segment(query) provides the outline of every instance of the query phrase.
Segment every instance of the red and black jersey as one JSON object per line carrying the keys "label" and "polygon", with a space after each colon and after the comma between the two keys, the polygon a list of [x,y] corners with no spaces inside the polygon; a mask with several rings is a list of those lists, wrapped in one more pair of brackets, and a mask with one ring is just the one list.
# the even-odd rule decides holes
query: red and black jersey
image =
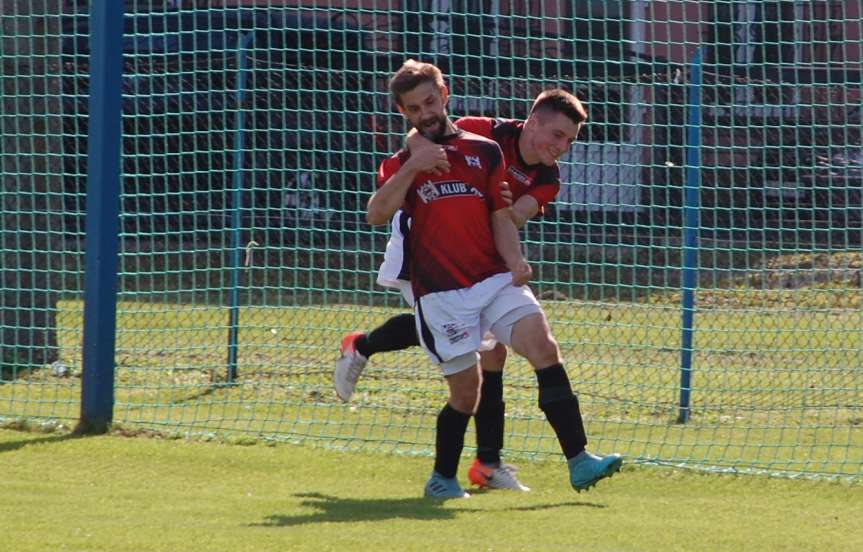
{"label": "red and black jersey", "polygon": [[528,165],[522,158],[518,145],[524,123],[517,120],[482,117],[464,117],[455,121],[455,125],[464,130],[493,140],[500,145],[507,165],[506,179],[513,194],[513,202],[525,194],[531,195],[537,202],[541,214],[545,205],[554,200],[560,190],[560,178],[558,165],[548,166],[541,164]]}
{"label": "red and black jersey", "polygon": [[[451,166],[450,172],[440,176],[423,173],[418,175],[406,196],[403,208],[412,218],[408,240],[411,254],[410,279],[415,297],[419,298],[425,294],[469,287],[493,275],[509,271],[495,246],[491,224],[491,212],[508,207],[501,194],[500,182],[505,180],[505,166],[501,149],[494,141],[463,131],[459,131],[438,141],[444,148]],[[383,186],[411,156],[409,151],[401,150],[381,164],[378,173],[378,187]]]}

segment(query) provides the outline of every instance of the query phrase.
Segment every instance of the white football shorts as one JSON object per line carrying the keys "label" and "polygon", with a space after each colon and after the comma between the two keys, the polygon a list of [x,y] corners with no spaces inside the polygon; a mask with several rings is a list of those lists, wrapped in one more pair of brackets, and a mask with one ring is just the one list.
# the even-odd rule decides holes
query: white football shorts
{"label": "white football shorts", "polygon": [[422,296],[415,304],[415,316],[421,345],[434,363],[440,366],[444,376],[452,375],[468,368],[478,361],[478,351],[487,332],[506,345],[510,344],[512,324],[526,316],[543,312],[529,286],[512,286],[512,274],[507,272],[494,275],[468,288],[432,293]]}

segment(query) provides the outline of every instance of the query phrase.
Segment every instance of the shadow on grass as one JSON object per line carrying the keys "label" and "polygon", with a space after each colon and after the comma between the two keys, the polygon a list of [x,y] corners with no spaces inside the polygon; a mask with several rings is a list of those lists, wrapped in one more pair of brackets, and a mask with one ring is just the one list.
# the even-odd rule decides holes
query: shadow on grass
{"label": "shadow on grass", "polygon": [[[379,521],[397,519],[424,520],[442,520],[455,519],[457,514],[474,512],[485,513],[490,511],[461,508],[443,508],[447,501],[419,497],[392,499],[369,499],[343,498],[317,493],[302,493],[293,496],[306,499],[299,504],[304,507],[317,509],[314,513],[291,516],[278,514],[267,516],[263,522],[250,525],[254,527],[286,527],[319,522],[344,522]],[[605,508],[605,505],[583,502],[562,502],[558,503],[499,509],[499,511],[533,511],[567,507]]]}
{"label": "shadow on grass", "polygon": [[53,435],[28,439],[23,439],[14,441],[0,442],[0,453],[16,451],[29,445],[32,445],[59,442],[68,440],[81,438],[81,436],[69,433],[71,434]]}

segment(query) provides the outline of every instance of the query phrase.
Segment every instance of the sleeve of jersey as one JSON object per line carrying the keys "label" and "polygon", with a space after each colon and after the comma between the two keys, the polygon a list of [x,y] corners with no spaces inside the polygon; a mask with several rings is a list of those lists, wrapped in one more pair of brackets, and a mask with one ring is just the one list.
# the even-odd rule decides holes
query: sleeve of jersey
{"label": "sleeve of jersey", "polygon": [[556,168],[541,172],[527,194],[533,197],[538,203],[540,215],[544,213],[544,207],[555,199],[560,190],[560,185],[559,170]]}
{"label": "sleeve of jersey", "polygon": [[395,155],[385,160],[380,164],[377,175],[377,188],[381,187],[398,171],[401,166],[401,162],[398,155]]}
{"label": "sleeve of jersey", "polygon": [[490,160],[494,168],[490,173],[488,190],[490,201],[490,210],[493,212],[510,206],[503,198],[500,183],[506,179],[506,175],[503,160],[503,156],[498,145],[494,144],[493,152]]}
{"label": "sleeve of jersey", "polygon": [[455,125],[462,130],[486,137],[491,139],[491,132],[493,119],[485,117],[478,117],[466,116],[455,121]]}

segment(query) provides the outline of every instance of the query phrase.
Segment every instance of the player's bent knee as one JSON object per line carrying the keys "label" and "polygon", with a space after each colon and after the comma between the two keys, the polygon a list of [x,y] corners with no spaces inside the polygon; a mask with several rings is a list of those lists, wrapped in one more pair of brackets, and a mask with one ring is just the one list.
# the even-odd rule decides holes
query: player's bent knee
{"label": "player's bent knee", "polygon": [[479,392],[475,390],[472,392],[465,391],[464,393],[456,394],[454,393],[450,395],[449,401],[450,405],[456,410],[462,413],[471,415],[475,414],[479,401]]}
{"label": "player's bent knee", "polygon": [[470,382],[462,382],[464,385],[451,385],[449,403],[457,411],[467,414],[474,414],[476,410],[479,400],[479,378]]}
{"label": "player's bent knee", "polygon": [[560,362],[560,355],[558,345],[551,333],[544,316],[540,314],[531,316],[519,321],[514,328],[512,343],[513,348],[517,353],[530,361],[534,368],[542,368]]}
{"label": "player's bent knee", "polygon": [[554,338],[549,335],[547,338],[539,342],[533,356],[533,359],[529,358],[535,368],[540,369],[562,362],[558,345]]}
{"label": "player's bent knee", "polygon": [[539,369],[561,362],[559,349],[555,340],[549,336],[545,336],[545,338],[540,338],[529,347],[525,356],[531,363],[534,368]]}

